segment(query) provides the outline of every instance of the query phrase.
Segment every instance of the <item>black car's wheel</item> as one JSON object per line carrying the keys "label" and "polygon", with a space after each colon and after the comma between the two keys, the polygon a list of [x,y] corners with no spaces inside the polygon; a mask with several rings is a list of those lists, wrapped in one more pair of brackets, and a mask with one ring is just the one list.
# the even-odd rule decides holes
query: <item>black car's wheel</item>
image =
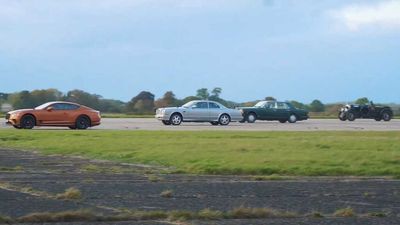
{"label": "black car's wheel", "polygon": [[167,120],[163,120],[162,123],[165,125],[171,125],[171,122]]}
{"label": "black car's wheel", "polygon": [[229,124],[231,119],[230,120],[230,116],[226,114],[224,114],[220,116],[219,120],[219,124],[223,126],[225,126]]}
{"label": "black car's wheel", "polygon": [[85,116],[80,116],[76,121],[76,126],[75,124],[76,129],[78,129],[83,130],[88,128],[89,126],[90,128],[90,120]]}
{"label": "black car's wheel", "polygon": [[346,115],[344,112],[340,112],[338,118],[342,121],[346,121],[347,120]]}
{"label": "black car's wheel", "polygon": [[350,121],[354,121],[356,118],[355,114],[351,112],[348,112],[346,117],[348,117],[346,118]]}
{"label": "black car's wheel", "polygon": [[392,118],[392,116],[389,112],[385,111],[382,113],[382,119],[385,121],[390,121]]}
{"label": "black car's wheel", "polygon": [[280,123],[286,123],[288,121],[286,120],[279,120]]}
{"label": "black car's wheel", "polygon": [[215,126],[219,125],[219,122],[213,121],[211,122],[210,123]]}
{"label": "black car's wheel", "polygon": [[182,122],[182,117],[179,113],[176,113],[172,114],[170,118],[170,122],[172,125],[177,126],[181,124]]}
{"label": "black car's wheel", "polygon": [[257,119],[257,115],[254,113],[249,113],[246,118],[246,121],[249,123],[254,123]]}
{"label": "black car's wheel", "polygon": [[297,121],[297,116],[293,114],[289,116],[288,121],[290,123],[296,123]]}
{"label": "black car's wheel", "polygon": [[23,129],[32,129],[35,125],[35,118],[31,115],[26,115],[24,116],[23,116],[20,123],[20,127]]}
{"label": "black car's wheel", "polygon": [[14,125],[12,126],[17,129],[22,129],[20,126]]}

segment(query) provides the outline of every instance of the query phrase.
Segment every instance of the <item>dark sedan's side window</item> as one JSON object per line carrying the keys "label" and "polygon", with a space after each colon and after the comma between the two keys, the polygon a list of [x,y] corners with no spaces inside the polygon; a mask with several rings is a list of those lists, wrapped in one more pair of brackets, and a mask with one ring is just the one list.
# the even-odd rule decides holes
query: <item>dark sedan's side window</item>
{"label": "dark sedan's side window", "polygon": [[287,104],[282,102],[278,102],[280,103],[277,103],[277,109],[288,109],[289,108]]}
{"label": "dark sedan's side window", "polygon": [[218,109],[221,107],[217,104],[212,102],[209,103],[209,108],[212,109]]}
{"label": "dark sedan's side window", "polygon": [[265,108],[270,109],[274,108],[275,104],[274,102],[269,102],[271,103],[267,103],[265,106]]}

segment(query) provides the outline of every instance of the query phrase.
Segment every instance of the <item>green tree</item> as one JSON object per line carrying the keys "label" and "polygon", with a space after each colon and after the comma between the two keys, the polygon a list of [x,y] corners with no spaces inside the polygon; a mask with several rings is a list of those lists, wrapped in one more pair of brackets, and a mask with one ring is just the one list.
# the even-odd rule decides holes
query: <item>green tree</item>
{"label": "green tree", "polygon": [[211,97],[218,98],[219,98],[219,97],[222,92],[222,88],[218,87],[215,87],[211,92],[212,96],[211,94]]}
{"label": "green tree", "polygon": [[369,103],[370,102],[368,98],[367,97],[363,97],[358,99],[355,101],[355,104],[364,105]]}
{"label": "green tree", "polygon": [[171,91],[167,91],[162,98],[161,98],[156,101],[155,102],[155,107],[158,108],[166,107],[171,106],[177,106],[179,104],[179,100],[175,97],[175,94]]}
{"label": "green tree", "polygon": [[136,113],[140,114],[149,113],[153,113],[155,105],[154,104],[154,94],[151,93],[146,91],[142,91],[136,96],[132,98],[130,102],[127,103],[127,107],[126,107],[128,112]]}
{"label": "green tree", "polygon": [[91,94],[87,92],[81,90],[75,89],[76,90],[69,91],[65,97],[63,98],[67,101],[73,102],[87,106],[95,109],[99,109],[100,107],[100,100],[102,97],[102,96],[95,94]]}
{"label": "green tree", "polygon": [[312,101],[312,102],[309,107],[309,110],[312,112],[324,112],[325,108],[325,105],[319,100],[316,100]]}
{"label": "green tree", "polygon": [[210,95],[207,88],[202,88],[197,90],[197,94],[196,96],[201,99],[205,100],[209,98]]}
{"label": "green tree", "polygon": [[290,102],[295,108],[302,109],[307,109],[307,106],[304,104],[300,102],[296,101],[292,100],[294,101],[290,101]]}
{"label": "green tree", "polygon": [[30,108],[34,108],[36,106],[29,91],[25,90],[20,92],[14,93],[9,95],[9,101],[12,106],[16,109]]}

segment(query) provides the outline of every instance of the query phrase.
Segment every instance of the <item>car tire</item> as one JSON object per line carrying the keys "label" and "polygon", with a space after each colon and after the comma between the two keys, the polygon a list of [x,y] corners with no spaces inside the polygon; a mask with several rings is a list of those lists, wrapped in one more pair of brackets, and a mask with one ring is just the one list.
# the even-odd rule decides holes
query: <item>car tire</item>
{"label": "car tire", "polygon": [[77,128],[74,126],[68,126],[69,129],[75,130]]}
{"label": "car tire", "polygon": [[213,121],[209,123],[211,123],[214,127],[215,126],[219,125],[219,122]]}
{"label": "car tire", "polygon": [[20,127],[23,129],[33,129],[35,125],[36,122],[35,118],[31,115],[27,115],[23,116],[20,123]]}
{"label": "car tire", "polygon": [[231,120],[230,116],[227,114],[222,114],[219,119],[218,121],[220,125],[225,126],[229,124]]}
{"label": "car tire", "polygon": [[246,118],[246,121],[249,123],[254,123],[257,119],[257,115],[254,113],[249,113]]}
{"label": "car tire", "polygon": [[84,130],[90,127],[90,120],[85,116],[80,116],[76,121],[76,126],[75,124],[76,129],[83,130]]}
{"label": "car tire", "polygon": [[296,123],[297,121],[298,120],[296,115],[295,114],[291,114],[288,119],[288,122],[291,123]]}
{"label": "car tire", "polygon": [[169,120],[172,125],[177,126],[181,124],[183,119],[182,117],[179,113],[175,113],[171,115],[170,120]]}
{"label": "car tire", "polygon": [[162,120],[162,123],[167,126],[172,124],[171,123],[169,120],[168,120]]}
{"label": "car tire", "polygon": [[288,121],[286,120],[279,120],[280,123],[286,123]]}
{"label": "car tire", "polygon": [[354,121],[356,118],[355,114],[351,112],[348,112],[346,116],[349,121]]}
{"label": "car tire", "polygon": [[382,119],[387,122],[391,120],[392,118],[392,116],[389,112],[385,111],[382,113]]}
{"label": "car tire", "polygon": [[338,118],[340,119],[338,120],[345,121],[347,120],[345,113],[341,112],[340,111]]}

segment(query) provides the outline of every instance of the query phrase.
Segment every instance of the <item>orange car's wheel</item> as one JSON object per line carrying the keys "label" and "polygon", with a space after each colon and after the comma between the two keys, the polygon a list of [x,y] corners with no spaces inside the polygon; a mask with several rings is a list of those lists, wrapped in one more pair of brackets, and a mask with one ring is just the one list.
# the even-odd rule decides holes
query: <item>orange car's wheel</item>
{"label": "orange car's wheel", "polygon": [[14,128],[19,129],[23,129],[19,126],[13,125]]}
{"label": "orange car's wheel", "polygon": [[85,116],[81,116],[77,119],[76,123],[75,127],[77,128],[75,129],[88,129],[86,128],[90,127],[90,120]]}
{"label": "orange car's wheel", "polygon": [[27,115],[23,116],[20,123],[20,127],[23,129],[33,129],[33,128],[35,125],[35,118],[31,115]]}
{"label": "orange car's wheel", "polygon": [[76,129],[76,127],[74,126],[68,126],[69,129]]}

